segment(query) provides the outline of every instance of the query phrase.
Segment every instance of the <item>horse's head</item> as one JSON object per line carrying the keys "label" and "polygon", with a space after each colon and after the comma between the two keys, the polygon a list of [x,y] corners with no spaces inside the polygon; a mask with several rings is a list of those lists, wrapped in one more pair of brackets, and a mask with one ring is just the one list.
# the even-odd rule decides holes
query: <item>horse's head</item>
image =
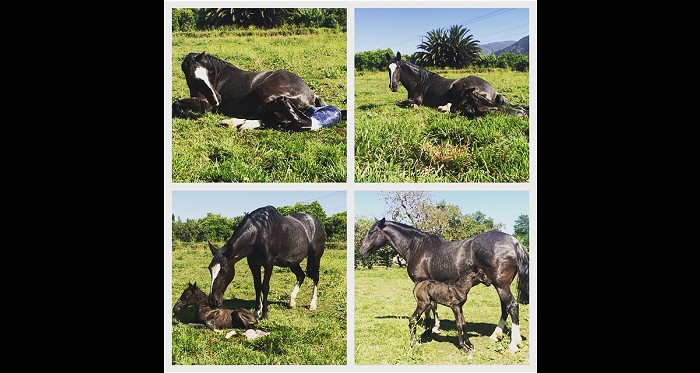
{"label": "horse's head", "polygon": [[376,250],[387,244],[388,239],[386,235],[383,230],[386,222],[385,218],[380,219],[382,220],[377,220],[370,228],[364,238],[359,251],[360,256],[363,260],[368,257],[376,251]]}
{"label": "horse's head", "polygon": [[386,58],[388,63],[387,67],[389,74],[389,87],[392,92],[397,92],[401,76],[401,69],[399,65],[399,61],[401,61],[401,55],[398,51],[396,55],[397,56],[393,57],[386,52]]}
{"label": "horse's head", "polygon": [[216,77],[215,57],[206,54],[203,51],[201,54],[193,53],[189,53],[185,58],[181,66],[182,70],[185,75],[188,86],[193,94],[195,92],[205,96],[210,105],[217,107],[221,102],[221,96],[214,87],[212,80]]}
{"label": "horse's head", "polygon": [[195,282],[194,284],[188,282],[188,286],[181,295],[178,300],[175,304],[173,308],[173,313],[177,315],[185,308],[189,306],[197,303],[196,298],[196,292],[199,290]]}
{"label": "horse's head", "polygon": [[226,245],[219,249],[218,249],[209,242],[209,246],[212,253],[213,257],[208,267],[211,275],[211,287],[209,297],[209,303],[211,307],[215,308],[221,305],[224,292],[233,279],[235,274],[235,269],[233,264],[228,262],[231,260],[224,255],[224,251],[227,247]]}

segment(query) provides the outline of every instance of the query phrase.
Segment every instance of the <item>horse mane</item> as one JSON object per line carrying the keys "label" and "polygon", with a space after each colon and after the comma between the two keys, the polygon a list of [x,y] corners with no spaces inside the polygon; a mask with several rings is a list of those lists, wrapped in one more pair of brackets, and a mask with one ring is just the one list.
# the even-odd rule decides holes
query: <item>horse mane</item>
{"label": "horse mane", "polygon": [[227,68],[231,68],[239,70],[242,70],[231,63],[209,54],[204,55],[211,61],[212,67],[214,71],[218,74],[221,70],[223,70]]}
{"label": "horse mane", "polygon": [[420,84],[421,85],[425,84],[429,78],[433,75],[438,75],[429,71],[418,65],[412,63],[405,60],[401,60],[400,62],[403,62],[403,65],[409,68],[413,73],[417,75],[418,78],[414,81],[411,88],[412,88]]}
{"label": "horse mane", "polygon": [[445,241],[443,238],[437,235],[423,231],[417,228],[410,225],[395,221],[387,221],[387,223],[390,223],[400,229],[409,230],[413,233],[414,239],[418,238],[422,240],[426,240],[440,242]]}

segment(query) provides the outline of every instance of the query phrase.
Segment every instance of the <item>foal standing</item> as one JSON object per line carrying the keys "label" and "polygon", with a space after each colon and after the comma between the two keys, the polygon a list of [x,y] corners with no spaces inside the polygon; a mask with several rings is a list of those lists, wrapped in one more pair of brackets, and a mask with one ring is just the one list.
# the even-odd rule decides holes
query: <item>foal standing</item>
{"label": "foal standing", "polygon": [[[467,295],[471,287],[476,284],[483,283],[487,286],[491,285],[491,281],[486,277],[482,269],[479,268],[476,272],[472,271],[458,279],[454,284],[450,284],[434,280],[427,280],[416,283],[413,291],[417,304],[416,308],[409,321],[410,337],[410,344],[412,348],[416,340],[416,323],[421,314],[427,311],[429,306],[435,314],[437,303],[450,307],[454,313],[458,339],[459,347],[469,354],[467,358],[472,359],[471,351],[475,348],[469,340],[464,331],[466,324],[463,314],[462,307],[467,299]],[[426,332],[430,329],[427,316],[424,321],[426,328]]]}

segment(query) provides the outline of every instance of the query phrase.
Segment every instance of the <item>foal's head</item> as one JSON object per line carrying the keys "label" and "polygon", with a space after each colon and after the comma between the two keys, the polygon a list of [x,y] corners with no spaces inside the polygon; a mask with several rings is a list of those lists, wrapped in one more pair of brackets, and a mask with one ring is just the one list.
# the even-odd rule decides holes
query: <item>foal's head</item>
{"label": "foal's head", "polygon": [[196,282],[193,284],[188,282],[188,286],[183,292],[175,304],[173,308],[173,313],[178,314],[184,309],[191,305],[198,305],[198,294],[202,291],[197,287]]}
{"label": "foal's head", "polygon": [[225,244],[220,250],[210,243],[208,244],[213,255],[213,257],[208,267],[211,275],[211,285],[210,294],[208,299],[211,307],[215,308],[221,305],[224,292],[233,279],[235,274],[235,269],[234,264],[230,263],[231,259],[227,258],[224,252],[227,246]]}
{"label": "foal's head", "polygon": [[401,68],[399,65],[399,61],[401,61],[401,55],[398,51],[396,55],[397,56],[393,57],[386,52],[386,59],[388,63],[387,67],[389,74],[389,87],[392,92],[397,92],[401,77]]}

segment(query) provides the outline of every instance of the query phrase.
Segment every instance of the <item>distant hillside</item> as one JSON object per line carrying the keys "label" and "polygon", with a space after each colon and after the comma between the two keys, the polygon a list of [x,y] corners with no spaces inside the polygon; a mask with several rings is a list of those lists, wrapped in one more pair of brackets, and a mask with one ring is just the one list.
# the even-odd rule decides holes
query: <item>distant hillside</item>
{"label": "distant hillside", "polygon": [[502,49],[498,50],[494,53],[497,57],[504,53],[509,53],[525,55],[529,55],[529,35],[524,37],[517,42],[513,44]]}
{"label": "distant hillside", "polygon": [[514,41],[504,41],[489,43],[480,46],[484,55],[494,54],[495,51],[498,51],[511,45],[516,43],[516,41],[512,40]]}

